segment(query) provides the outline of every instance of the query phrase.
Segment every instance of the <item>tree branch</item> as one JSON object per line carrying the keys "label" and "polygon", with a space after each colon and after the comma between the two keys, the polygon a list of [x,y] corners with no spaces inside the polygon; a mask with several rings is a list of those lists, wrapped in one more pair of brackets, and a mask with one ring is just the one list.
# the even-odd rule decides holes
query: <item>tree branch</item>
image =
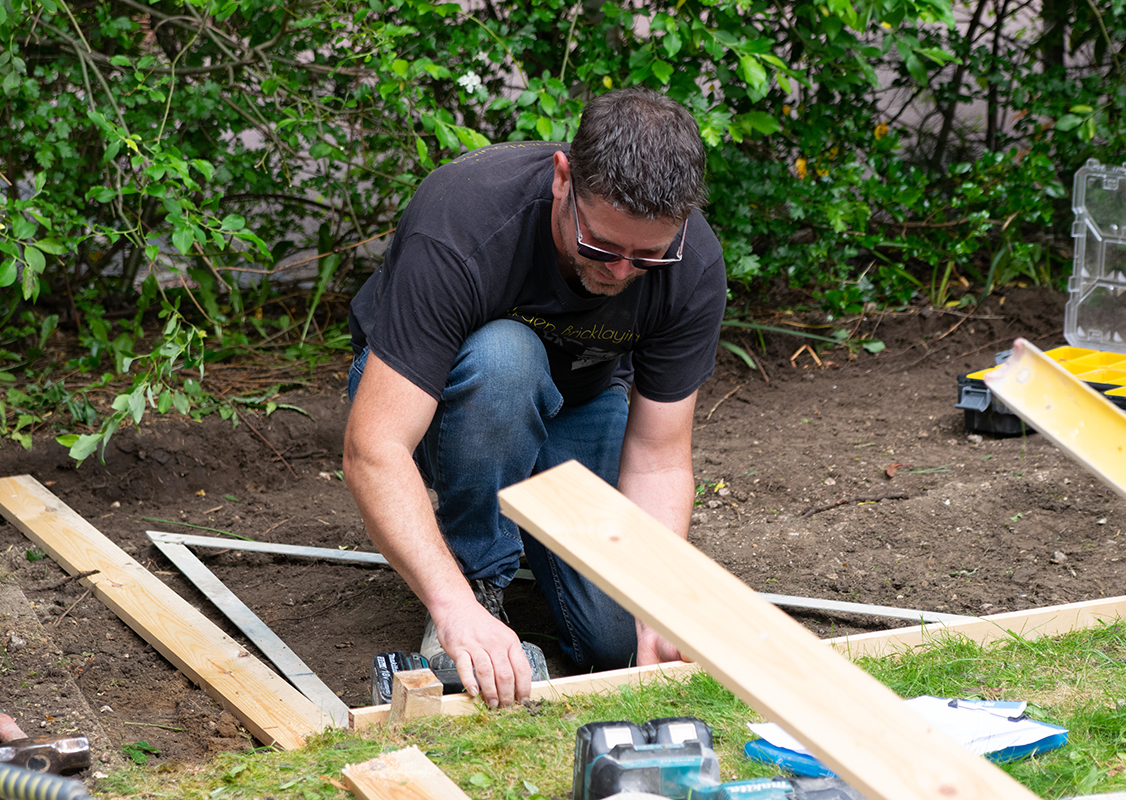
{"label": "tree branch", "polygon": [[972,51],[973,42],[988,0],[978,0],[964,38],[965,46],[961,54],[961,62],[957,65],[949,85],[953,87],[953,96],[943,113],[943,122],[937,138],[931,160],[931,167],[935,169],[941,164],[953,125],[958,103],[958,97],[968,65],[969,56]]}

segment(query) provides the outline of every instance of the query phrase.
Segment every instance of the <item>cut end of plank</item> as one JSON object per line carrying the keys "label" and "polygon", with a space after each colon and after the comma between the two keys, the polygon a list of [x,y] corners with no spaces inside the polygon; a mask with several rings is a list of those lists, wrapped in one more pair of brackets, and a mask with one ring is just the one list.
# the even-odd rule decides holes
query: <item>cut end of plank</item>
{"label": "cut end of plank", "polygon": [[1008,358],[994,369],[986,372],[982,379],[987,384],[998,380],[1000,376],[1005,376],[1010,372],[1014,370],[1016,365],[1030,347],[1039,352],[1039,350],[1026,339],[1022,337],[1017,337],[1014,341]]}
{"label": "cut end of plank", "polygon": [[353,794],[361,800],[470,800],[465,793],[416,747],[412,746],[359,764],[349,765],[342,769],[345,783]]}

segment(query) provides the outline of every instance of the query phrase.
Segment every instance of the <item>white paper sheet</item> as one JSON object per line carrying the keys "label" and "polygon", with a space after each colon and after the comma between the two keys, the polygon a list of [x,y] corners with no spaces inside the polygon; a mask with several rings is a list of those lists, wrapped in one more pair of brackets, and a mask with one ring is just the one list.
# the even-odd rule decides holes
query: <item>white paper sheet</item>
{"label": "white paper sheet", "polygon": [[[1030,745],[1046,737],[1066,732],[1066,729],[1028,719],[1019,719],[1026,707],[1026,703],[1015,701],[954,700],[929,696],[920,696],[903,702],[929,722],[962,744],[973,753],[981,755],[1013,747]],[[812,755],[801,743],[774,723],[748,723],[748,728],[771,744],[805,755]]]}

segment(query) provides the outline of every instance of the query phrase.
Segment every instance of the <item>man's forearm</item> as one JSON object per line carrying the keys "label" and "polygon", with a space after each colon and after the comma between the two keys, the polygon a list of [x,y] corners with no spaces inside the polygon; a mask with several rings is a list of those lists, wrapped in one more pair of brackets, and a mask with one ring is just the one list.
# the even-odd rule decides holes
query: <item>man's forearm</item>
{"label": "man's forearm", "polygon": [[508,704],[529,696],[531,673],[516,634],[479,604],[440,532],[426,489],[412,454],[433,419],[436,401],[372,355],[368,361],[352,407],[344,442],[345,479],[360,511],[371,540],[430,611],[441,646],[454,661],[463,684],[471,694],[479,691],[490,705]]}
{"label": "man's forearm", "polygon": [[618,486],[619,491],[682,538],[686,538],[694,502],[694,483],[691,458],[691,426],[695,395],[678,402],[666,404],[647,400],[635,390],[631,398],[630,415],[622,448]]}
{"label": "man's forearm", "polygon": [[671,467],[662,471],[636,473],[625,470],[619,476],[619,491],[645,511],[683,539],[687,537],[694,501],[694,481],[690,469]]}
{"label": "man's forearm", "polygon": [[[691,460],[691,426],[695,395],[673,403],[657,403],[644,398],[635,390],[631,399],[630,416],[623,443],[618,488],[628,498],[680,537],[686,539],[694,501],[694,483]],[[678,649],[641,620],[637,620],[637,665],[646,665],[684,658]]]}
{"label": "man's forearm", "polygon": [[370,539],[428,608],[443,604],[443,598],[451,592],[462,600],[470,590],[440,532],[426,488],[413,458],[413,451],[431,423],[436,402],[371,354],[354,400],[344,439],[344,469],[346,482],[359,508]]}
{"label": "man's forearm", "polygon": [[369,536],[378,550],[432,613],[441,611],[448,604],[465,601],[465,594],[471,592],[441,534],[424,483],[411,457],[390,453],[381,457],[345,458],[346,481],[359,509]]}

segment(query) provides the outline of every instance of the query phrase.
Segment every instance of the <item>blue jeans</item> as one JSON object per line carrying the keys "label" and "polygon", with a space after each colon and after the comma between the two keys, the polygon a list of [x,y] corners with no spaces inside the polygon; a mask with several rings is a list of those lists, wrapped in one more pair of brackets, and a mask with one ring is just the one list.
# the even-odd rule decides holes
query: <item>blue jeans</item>
{"label": "blue jeans", "polygon": [[[601,670],[628,666],[635,661],[636,635],[633,615],[500,513],[497,491],[574,458],[615,487],[628,409],[626,388],[614,385],[583,406],[566,406],[551,377],[546,352],[537,335],[522,323],[496,319],[471,334],[462,345],[428,430],[414,454],[424,480],[438,496],[437,518],[448,545],[468,580],[485,579],[503,588],[513,580],[523,550],[558,627],[562,649],[580,668]],[[349,398],[354,399],[369,351],[365,348],[354,360],[349,374]]]}

